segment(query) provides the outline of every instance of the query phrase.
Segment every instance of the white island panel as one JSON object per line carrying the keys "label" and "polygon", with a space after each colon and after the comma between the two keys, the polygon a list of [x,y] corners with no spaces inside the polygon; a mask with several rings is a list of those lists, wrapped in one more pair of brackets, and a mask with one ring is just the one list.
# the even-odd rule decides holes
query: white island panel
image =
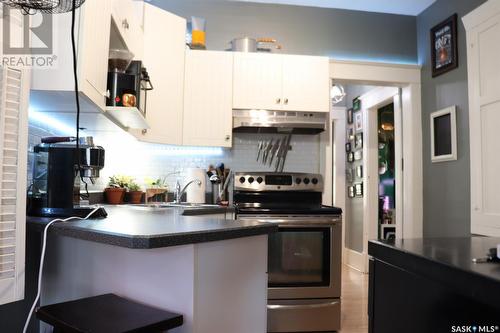
{"label": "white island panel", "polygon": [[131,249],[62,236],[50,235],[49,240],[41,304],[44,305],[108,293],[113,293],[142,303],[178,313],[183,314],[185,324],[181,327],[170,332],[176,333],[228,332],[235,333],[266,333],[267,275],[267,235],[155,249]]}

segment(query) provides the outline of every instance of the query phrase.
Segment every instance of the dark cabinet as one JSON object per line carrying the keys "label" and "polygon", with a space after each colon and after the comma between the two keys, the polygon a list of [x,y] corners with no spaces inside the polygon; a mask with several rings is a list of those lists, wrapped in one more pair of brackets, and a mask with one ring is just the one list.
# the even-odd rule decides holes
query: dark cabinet
{"label": "dark cabinet", "polygon": [[[373,258],[370,262],[369,295],[368,307],[370,333],[385,333],[482,332],[500,332],[500,305],[498,296],[500,292],[500,282],[486,279],[472,273],[432,261],[426,262],[425,258],[419,257],[392,249],[394,256],[387,251],[382,255]],[[500,265],[496,268],[500,274]]]}

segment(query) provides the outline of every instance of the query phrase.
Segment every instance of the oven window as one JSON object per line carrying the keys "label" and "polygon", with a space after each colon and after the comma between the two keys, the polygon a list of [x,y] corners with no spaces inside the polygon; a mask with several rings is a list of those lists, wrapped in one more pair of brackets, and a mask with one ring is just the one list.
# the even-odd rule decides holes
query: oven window
{"label": "oven window", "polygon": [[269,256],[268,263],[269,287],[297,287],[330,286],[330,253],[331,249],[330,232],[330,227],[293,228],[283,227],[276,233],[269,235]]}

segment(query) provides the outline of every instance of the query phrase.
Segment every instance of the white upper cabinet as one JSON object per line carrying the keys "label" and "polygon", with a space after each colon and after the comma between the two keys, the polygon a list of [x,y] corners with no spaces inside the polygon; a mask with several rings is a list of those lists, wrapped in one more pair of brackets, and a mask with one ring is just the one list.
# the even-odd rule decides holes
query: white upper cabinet
{"label": "white upper cabinet", "polygon": [[[111,3],[107,1],[95,0],[88,0],[78,9],[75,35],[77,42],[77,50],[79,87],[83,112],[97,112],[104,109],[106,101],[108,60],[111,18]],[[40,111],[50,111],[71,112],[75,111],[73,64],[71,40],[71,13],[55,15],[55,24],[59,27],[55,31],[55,47],[54,52],[58,59],[54,69],[32,69],[32,85],[31,104]]]}
{"label": "white upper cabinet", "polygon": [[500,154],[500,133],[497,128],[500,123],[500,0],[493,0],[487,2],[464,18],[467,33],[468,61],[470,137],[471,167],[471,233],[496,237],[500,237],[500,210],[498,192],[500,185]]}
{"label": "white upper cabinet", "polygon": [[186,58],[184,92],[183,144],[194,146],[210,146],[231,147],[232,119],[232,99],[233,56],[232,52],[204,51],[187,51]]}
{"label": "white upper cabinet", "polygon": [[[81,32],[79,43],[79,49],[80,73],[81,91],[97,105],[101,110],[105,108],[106,103],[107,81],[108,62],[110,27],[111,22],[110,17],[110,3],[107,1],[93,0],[87,0],[82,8]],[[67,71],[66,75],[72,73]]]}
{"label": "white upper cabinet", "polygon": [[[97,112],[104,111],[106,102],[108,63],[110,45],[114,47],[125,47],[135,54],[136,59],[141,60],[143,51],[143,31],[141,25],[142,14],[137,14],[139,8],[135,1],[127,0],[104,1],[100,0],[87,0],[77,11],[76,31],[79,86],[81,97],[82,112]],[[55,30],[55,46],[54,53],[57,57],[57,62],[54,69],[32,69],[32,85],[31,104],[40,111],[63,112],[74,112],[75,110],[72,52],[71,41],[71,13],[65,13],[54,16]]]}
{"label": "white upper cabinet", "polygon": [[248,53],[235,53],[234,64],[234,92],[233,109],[255,109],[278,110],[323,112],[329,112],[329,58],[322,57],[287,55]]}
{"label": "white upper cabinet", "polygon": [[111,14],[112,16],[112,21],[115,25],[124,44],[126,45],[127,49],[134,53],[135,59],[142,60],[143,54],[143,26],[144,4],[142,1],[124,0],[114,0],[112,6]]}
{"label": "white upper cabinet", "polygon": [[329,112],[330,108],[330,95],[329,62],[328,58],[321,57],[290,55],[285,55],[283,58],[283,110],[318,112]]}
{"label": "white upper cabinet", "polygon": [[281,56],[276,55],[253,53],[234,53],[234,74],[233,109],[262,109],[273,110],[281,108],[282,98],[282,79],[283,75],[282,68],[283,63]]}
{"label": "white upper cabinet", "polygon": [[146,120],[150,127],[147,131],[131,131],[140,141],[178,145],[182,144],[183,112],[183,105],[185,49],[186,20],[150,4],[144,4],[144,65],[148,70],[154,89],[148,92],[147,99]]}

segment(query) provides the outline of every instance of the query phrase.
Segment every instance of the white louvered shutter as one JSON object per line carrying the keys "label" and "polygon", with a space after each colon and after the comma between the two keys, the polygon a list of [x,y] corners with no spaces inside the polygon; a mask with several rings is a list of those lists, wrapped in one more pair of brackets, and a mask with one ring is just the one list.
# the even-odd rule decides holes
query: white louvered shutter
{"label": "white louvered shutter", "polygon": [[27,121],[27,90],[26,73],[22,70],[0,67],[0,200],[0,305],[24,298],[25,242],[26,204],[27,141],[28,126]]}

